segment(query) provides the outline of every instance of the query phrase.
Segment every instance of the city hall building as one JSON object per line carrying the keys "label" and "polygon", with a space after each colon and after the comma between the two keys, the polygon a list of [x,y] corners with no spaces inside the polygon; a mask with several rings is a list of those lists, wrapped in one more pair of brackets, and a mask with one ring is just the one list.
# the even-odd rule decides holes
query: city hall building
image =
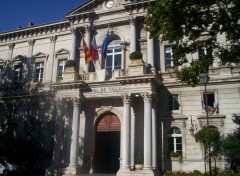
{"label": "city hall building", "polygon": [[[165,170],[180,171],[189,171],[198,170],[202,172],[208,171],[208,161],[206,152],[200,143],[195,140],[194,136],[198,130],[207,125],[207,116],[210,126],[218,129],[221,134],[230,133],[237,126],[231,120],[240,116],[240,65],[222,65],[219,60],[215,60],[209,72],[210,79],[208,83],[206,93],[203,84],[192,87],[182,83],[177,78],[171,58],[171,44],[158,38],[149,38],[149,33],[145,30],[144,19],[147,13],[147,7],[152,4],[155,0],[88,0],[66,14],[66,19],[39,25],[31,23],[25,26],[5,32],[0,32],[0,74],[7,70],[6,63],[13,69],[13,78],[16,84],[27,85],[29,91],[34,92],[25,96],[1,96],[1,101],[15,101],[15,109],[24,111],[24,113],[16,113],[13,118],[19,123],[16,129],[16,136],[25,134],[23,126],[29,117],[38,120],[41,139],[52,133],[51,142],[47,143],[52,150],[52,159],[46,171],[46,175],[80,175],[84,173],[113,173],[119,176],[136,175],[160,175]],[[82,41],[84,40],[90,49],[93,36],[96,39],[99,59],[85,64],[85,55]],[[223,156],[211,161],[220,169],[224,169],[226,163]],[[101,46],[109,30],[109,35],[107,49],[107,56],[103,58]],[[129,54],[135,51],[140,51],[143,55],[142,59],[130,60]],[[139,153],[143,156],[143,169],[138,170],[135,166],[138,162],[136,158]],[[74,60],[75,67],[64,66],[68,60]],[[29,103],[24,107],[20,107],[26,99],[34,99],[33,103]],[[174,151],[182,156],[180,160],[170,156]],[[204,108],[204,104],[206,97],[208,101],[208,117]],[[50,121],[54,123],[51,128],[46,128]],[[223,34],[220,38],[224,43],[226,39]],[[198,58],[201,53],[195,53],[193,57]]]}

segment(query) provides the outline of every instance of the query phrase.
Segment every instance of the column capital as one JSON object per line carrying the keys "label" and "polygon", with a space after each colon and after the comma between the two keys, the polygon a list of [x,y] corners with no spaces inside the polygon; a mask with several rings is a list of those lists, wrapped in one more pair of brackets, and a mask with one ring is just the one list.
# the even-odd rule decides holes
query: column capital
{"label": "column capital", "polygon": [[82,98],[78,98],[76,97],[72,99],[73,105],[76,106],[81,105],[79,104],[83,103],[83,99]]}
{"label": "column capital", "polygon": [[15,45],[15,43],[9,43],[7,44],[9,48],[9,49],[13,49]]}
{"label": "column capital", "polygon": [[127,50],[126,49],[128,43],[125,41],[122,41],[120,44],[123,50]]}
{"label": "column capital", "polygon": [[130,16],[129,19],[129,23],[133,25],[135,25],[136,21],[136,17],[132,16]]}
{"label": "column capital", "polygon": [[57,36],[53,35],[54,36],[50,36],[49,38],[51,42],[56,42],[57,38]]}
{"label": "column capital", "polygon": [[130,103],[131,101],[131,94],[123,93],[122,95],[123,103]]}
{"label": "column capital", "polygon": [[70,30],[72,34],[76,34],[78,30],[78,28],[74,26],[72,26],[71,25]]}
{"label": "column capital", "polygon": [[91,26],[87,25],[85,26],[84,27],[85,32],[91,32],[91,28],[92,30]]}
{"label": "column capital", "polygon": [[33,46],[35,44],[35,40],[34,39],[30,39],[26,42],[28,42],[29,46]]}
{"label": "column capital", "polygon": [[143,98],[144,102],[152,102],[152,92],[143,92],[145,93],[141,93],[141,95]]}

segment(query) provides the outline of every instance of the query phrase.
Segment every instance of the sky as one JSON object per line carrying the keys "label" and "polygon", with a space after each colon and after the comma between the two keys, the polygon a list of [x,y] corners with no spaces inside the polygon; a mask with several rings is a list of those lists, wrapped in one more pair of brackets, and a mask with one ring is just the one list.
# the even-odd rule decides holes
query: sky
{"label": "sky", "polygon": [[65,19],[65,14],[72,10],[87,0],[0,0],[0,33],[6,31],[13,30],[21,26],[22,27],[27,27],[29,23],[30,22],[31,22],[36,25],[52,22]]}

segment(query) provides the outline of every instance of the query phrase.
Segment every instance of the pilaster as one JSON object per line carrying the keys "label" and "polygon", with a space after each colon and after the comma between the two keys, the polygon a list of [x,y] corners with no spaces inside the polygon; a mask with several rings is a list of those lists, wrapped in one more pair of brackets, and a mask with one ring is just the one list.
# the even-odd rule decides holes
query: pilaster
{"label": "pilaster", "polygon": [[134,17],[130,17],[129,19],[130,27],[130,37],[131,35],[130,42],[130,52],[132,52],[136,51],[136,19]]}

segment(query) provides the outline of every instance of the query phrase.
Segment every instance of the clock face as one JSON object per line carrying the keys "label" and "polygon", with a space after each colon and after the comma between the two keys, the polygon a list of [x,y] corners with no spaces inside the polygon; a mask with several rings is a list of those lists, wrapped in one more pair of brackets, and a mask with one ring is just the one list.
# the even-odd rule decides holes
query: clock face
{"label": "clock face", "polygon": [[112,8],[114,5],[114,1],[112,0],[108,0],[106,3],[106,7],[108,8]]}

